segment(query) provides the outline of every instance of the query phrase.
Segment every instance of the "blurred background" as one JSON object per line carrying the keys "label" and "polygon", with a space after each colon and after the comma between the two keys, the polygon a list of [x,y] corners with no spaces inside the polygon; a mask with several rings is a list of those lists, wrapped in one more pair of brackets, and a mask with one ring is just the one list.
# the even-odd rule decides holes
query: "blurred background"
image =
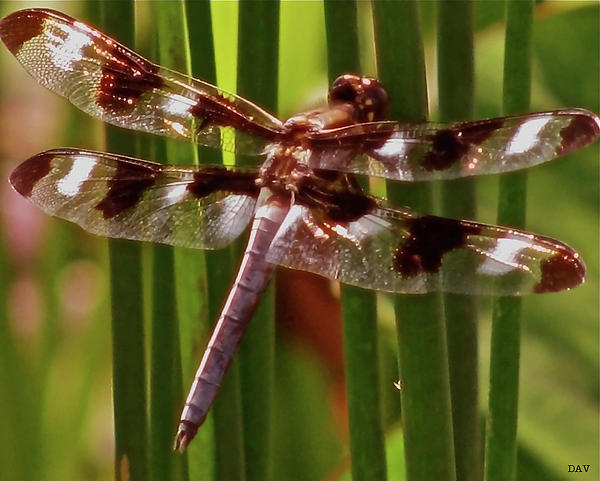
{"label": "blurred background", "polygon": [[[66,223],[47,217],[16,195],[5,181],[0,182],[1,205],[0,330],[0,480],[23,480],[25,471],[38,480],[113,480],[113,432],[111,386],[111,353],[106,242]],[[527,229],[567,242],[583,256],[589,273],[585,284],[572,292],[526,297],[523,302],[519,428],[519,480],[569,480],[568,464],[591,464],[594,471],[578,479],[598,479],[599,371],[599,157],[597,145],[529,171]],[[337,286],[308,274],[285,271],[280,274],[276,355],[275,480],[335,480],[348,476],[348,429],[345,410],[342,341]],[[600,71],[599,5],[595,2],[549,2],[540,2],[535,11],[533,53],[532,111],[581,106],[599,113]],[[101,126],[31,80],[4,46],[0,50],[0,179],[6,179],[14,166],[37,152],[63,146],[100,148]],[[278,115],[282,118],[319,104],[327,93],[327,64],[322,4],[318,2],[284,2],[281,6]],[[475,2],[476,117],[500,116],[504,38],[504,3]],[[398,381],[392,300],[380,294],[378,304],[381,347],[380,364],[388,449],[401,443],[398,394],[393,382]],[[218,82],[225,90],[235,91],[237,5],[233,2],[213,2],[212,7]],[[431,118],[436,117],[435,2],[422,2],[422,24],[426,54]],[[481,406],[487,406],[490,300],[481,298],[480,346]],[[489,177],[477,181],[478,221],[495,224],[497,178]],[[21,8],[38,7],[55,8],[78,18],[85,7],[82,2],[1,2],[1,16]],[[363,30],[365,56],[362,73],[376,75],[368,25]],[[402,459],[388,457],[390,479],[402,471]],[[153,18],[146,16],[142,25],[148,35],[153,35]],[[366,1],[358,8],[369,9]]]}

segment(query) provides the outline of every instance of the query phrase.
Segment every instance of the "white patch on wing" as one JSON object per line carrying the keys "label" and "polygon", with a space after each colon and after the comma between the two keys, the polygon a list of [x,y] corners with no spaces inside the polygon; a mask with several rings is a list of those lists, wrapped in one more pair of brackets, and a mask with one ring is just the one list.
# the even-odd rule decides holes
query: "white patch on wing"
{"label": "white patch on wing", "polygon": [[183,137],[187,137],[188,135],[188,130],[184,125],[179,122],[172,122],[166,119],[164,119],[165,124],[173,131],[177,134]]}
{"label": "white patch on wing", "polygon": [[527,120],[520,125],[506,148],[506,154],[518,154],[523,153],[529,150],[538,143],[538,136],[541,131],[552,119],[549,117],[544,117]]}
{"label": "white patch on wing", "polygon": [[[298,204],[293,204],[290,208],[282,223],[281,224],[275,237],[275,239],[283,235],[287,232],[292,228],[296,230],[298,221],[303,217],[304,207]],[[309,221],[307,217],[303,218],[305,222]]]}
{"label": "white patch on wing", "polygon": [[58,191],[63,195],[69,197],[75,196],[79,191],[83,182],[88,179],[91,172],[97,161],[85,156],[77,156],[73,158],[73,162],[70,171],[62,178],[60,180],[57,185]]}
{"label": "white patch on wing", "polygon": [[169,114],[179,117],[186,117],[189,113],[189,109],[195,105],[194,101],[184,96],[177,94],[172,94],[165,98],[165,100],[162,104],[163,109]]}
{"label": "white patch on wing", "polygon": [[[392,170],[396,170],[400,175],[393,177],[399,180],[411,181],[415,178],[411,170],[407,166],[404,160],[408,155],[411,139],[402,138],[399,134],[394,134],[380,147],[372,151],[375,159],[380,161],[379,163],[385,172],[390,170],[386,162],[394,161],[396,167]],[[373,168],[374,173],[379,173],[377,168]]]}
{"label": "white patch on wing", "polygon": [[382,146],[373,151],[380,156],[385,157],[396,157],[404,155],[406,152],[407,140],[396,135],[390,137]]}
{"label": "white patch on wing", "polygon": [[376,237],[381,231],[390,229],[391,227],[390,223],[375,215],[367,214],[356,221],[350,223],[349,229],[352,234],[358,238],[362,238],[365,236]]}
{"label": "white patch on wing", "polygon": [[336,233],[340,236],[352,242],[358,246],[358,238],[352,233],[350,229],[351,225],[347,228],[339,224],[335,224],[329,226],[332,231]]}
{"label": "white patch on wing", "polygon": [[187,189],[187,184],[179,184],[181,185],[176,185],[169,187],[169,191],[166,197],[167,197],[170,206],[182,200],[186,193]]}
{"label": "white patch on wing", "polygon": [[[280,225],[266,255],[266,259],[271,263],[278,264],[286,254],[288,250],[292,245],[299,229],[303,228],[302,224],[314,235],[318,238],[319,234],[314,232],[316,227],[311,221],[310,217],[307,213],[307,210],[302,206],[298,204],[293,204],[290,208]],[[321,230],[320,234],[327,238],[328,236]]]}
{"label": "white patch on wing", "polygon": [[485,253],[487,258],[477,269],[479,273],[486,275],[502,275],[519,268],[524,268],[516,261],[522,250],[530,246],[521,240],[509,238],[498,238],[494,249]]}
{"label": "white patch on wing", "polygon": [[[80,32],[68,25],[56,24],[51,24],[52,28],[48,30],[47,35],[50,41],[47,45],[49,57],[56,67],[63,70],[70,70],[73,64],[83,59],[83,49],[92,44],[92,37]],[[63,32],[55,32],[54,29],[58,29]]]}

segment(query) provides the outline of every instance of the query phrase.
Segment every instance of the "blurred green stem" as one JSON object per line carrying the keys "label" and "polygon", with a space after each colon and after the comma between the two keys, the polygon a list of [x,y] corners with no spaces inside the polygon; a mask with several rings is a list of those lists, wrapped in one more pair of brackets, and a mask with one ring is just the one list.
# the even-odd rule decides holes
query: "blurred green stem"
{"label": "blurred green stem", "polygon": [[[485,481],[510,481],[516,479],[516,464],[517,434],[521,299],[514,297],[501,297],[496,299],[493,309],[491,346],[489,408],[486,431],[485,470]],[[505,48],[503,107],[505,115],[525,111],[529,108],[531,77],[531,44],[534,2],[529,0],[518,2],[506,1],[507,22]],[[498,223],[522,228],[525,223],[526,187],[526,173],[515,173],[502,176],[500,182],[498,213]]]}
{"label": "blurred green stem", "polygon": [[[112,238],[109,242],[109,252],[113,350],[113,391],[115,426],[115,476],[118,481],[147,481],[147,419],[145,347],[141,273],[142,269],[140,244]],[[134,27],[134,4],[130,1],[123,1],[118,3],[102,4],[102,27],[105,32],[127,45],[133,45]],[[132,146],[133,133],[106,126],[106,146],[108,151],[135,155]]]}
{"label": "blurred green stem", "polygon": [[[205,288],[207,284],[204,253],[188,249],[154,246],[154,264],[157,269],[154,274],[155,297],[154,302],[155,309],[153,325],[157,331],[153,341],[167,345],[153,347],[155,352],[162,354],[162,359],[156,361],[155,368],[170,372],[168,381],[161,387],[158,371],[153,386],[153,395],[163,404],[152,413],[161,418],[152,420],[152,426],[160,427],[161,439],[153,439],[156,449],[155,454],[161,462],[164,473],[170,473],[169,479],[206,479],[214,473],[214,440],[210,419],[198,432],[194,441],[183,458],[171,451],[174,433],[184,401],[184,394],[190,386],[198,359],[195,342],[198,333],[208,329],[205,307],[207,302]],[[143,6],[147,6],[156,29],[150,34],[156,38],[159,63],[163,66],[191,76],[191,50],[187,27],[186,2],[179,0],[167,2],[139,2]],[[163,160],[170,164],[198,164],[196,148],[191,144],[158,139],[159,152],[164,152]],[[172,395],[156,391],[161,389],[172,389]],[[186,456],[189,462],[186,466]]]}
{"label": "blurred green stem", "polygon": [[[482,476],[481,461],[481,431],[478,398],[478,339],[477,298],[469,295],[445,294],[443,298],[446,323],[452,402],[452,413],[457,481],[480,481]],[[474,98],[474,64],[473,41],[473,2],[466,0],[458,0],[451,2],[438,2],[437,49],[439,105],[439,121],[471,120],[473,116]],[[475,183],[473,177],[441,183],[442,204],[441,215],[451,218],[474,218],[476,214],[475,199]]]}
{"label": "blurred green stem", "polygon": [[[407,481],[436,480],[452,481],[456,478],[452,426],[452,420],[446,340],[440,294],[433,293],[417,296],[397,296],[395,306],[398,337],[400,378],[402,386],[401,395],[407,477]],[[423,47],[417,2],[374,2],[375,33],[378,47],[378,75],[383,84],[390,89],[391,104],[389,118],[405,121],[423,121],[427,115],[427,101]],[[409,205],[423,212],[431,212],[432,205],[431,189],[422,185],[406,184],[399,186],[388,183],[388,196],[395,205]]]}
{"label": "blurred green stem", "polygon": [[[248,481],[271,481],[273,474],[273,427],[275,362],[274,357],[275,341],[274,294],[277,285],[274,277],[270,286],[263,295],[242,342],[238,354],[241,384],[245,465],[245,476]],[[272,112],[277,111],[278,87],[279,22],[280,2],[270,0],[259,2],[244,1],[239,4],[237,74],[237,92]],[[235,163],[243,163],[244,159],[238,156]]]}
{"label": "blurred green stem", "polygon": [[[382,422],[378,358],[378,331],[375,293],[355,287],[342,285],[342,311],[344,338],[344,351],[349,422],[352,477],[353,481],[382,481],[386,479],[386,460]],[[330,83],[339,75],[346,72],[360,72],[357,7],[355,1],[326,1],[324,5],[325,11],[328,57],[328,74]]]}

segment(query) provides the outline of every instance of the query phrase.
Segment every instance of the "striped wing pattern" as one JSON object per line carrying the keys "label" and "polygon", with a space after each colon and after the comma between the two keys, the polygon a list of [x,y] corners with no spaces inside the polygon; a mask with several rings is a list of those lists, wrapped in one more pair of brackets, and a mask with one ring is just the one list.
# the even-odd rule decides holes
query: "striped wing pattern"
{"label": "striped wing pattern", "polygon": [[402,181],[421,181],[501,173],[527,168],[583,147],[600,136],[600,118],[584,109],[560,110],[471,122],[440,124],[403,124],[396,122],[360,122],[382,119],[387,106],[388,92],[374,79],[346,73],[331,85],[328,108],[296,115],[284,123],[252,103],[209,84],[157,66],[97,30],[59,12],[43,9],[18,10],[0,21],[0,38],[28,72],[42,85],[63,96],[86,113],[120,127],[193,141],[199,144],[241,154],[267,155],[263,166],[246,170],[221,166],[172,167],[109,153],[72,149],[49,150],[29,158],[14,170],[9,179],[15,190],[49,214],[74,222],[95,234],[186,247],[210,249],[224,247],[239,235],[255,217],[241,266],[204,355],[181,418],[174,448],[183,450],[193,438],[216,397],[222,379],[276,264],[312,272],[352,285],[384,291],[414,294],[440,290],[453,293],[508,295],[554,292],[574,288],[585,279],[585,265],[573,249],[558,241],[516,229],[415,214],[407,209],[395,209],[363,192],[354,174],[364,174]]}
{"label": "striped wing pattern", "polygon": [[59,12],[43,9],[32,9],[15,12],[0,21],[0,38],[25,68],[40,84],[65,97],[84,112],[111,124],[130,129],[177,138],[190,139],[199,144],[245,154],[261,154],[266,144],[281,130],[282,122],[257,106],[237,96],[225,92],[212,85],[157,66],[95,29]]}
{"label": "striped wing pattern", "polygon": [[448,292],[473,294],[517,295],[558,291],[575,287],[585,280],[585,267],[577,253],[568,246],[556,240],[515,229],[431,216],[419,216],[408,210],[392,209],[379,200],[378,205],[370,212],[353,221],[345,223],[332,223],[322,219],[313,210],[299,204],[293,206],[271,246],[271,260],[287,267],[309,271],[349,284],[383,291],[414,294],[440,290]]}
{"label": "striped wing pattern", "polygon": [[[89,114],[114,125],[150,133],[192,140],[202,145],[244,154],[264,154],[269,143],[288,139],[282,122],[251,102],[223,91],[212,85],[157,66],[95,29],[59,12],[43,9],[30,9],[13,13],[0,21],[0,37],[15,56],[39,83],[67,98],[75,105]],[[406,124],[395,122],[373,122],[308,133],[304,142],[311,152],[311,167],[375,176],[404,181],[422,181],[507,172],[534,166],[578,149],[597,139],[600,134],[600,119],[592,112],[582,109],[567,109],[471,122]]]}
{"label": "striped wing pattern", "polygon": [[108,153],[69,149],[60,149],[45,152],[32,157],[21,164],[11,173],[10,182],[15,189],[47,213],[77,223],[89,232],[104,236],[154,242],[185,247],[211,249],[223,247],[237,237],[246,227],[253,214],[258,192],[254,182],[255,174],[232,170],[224,167],[194,168],[167,167],[157,164]]}
{"label": "striped wing pattern", "polygon": [[518,170],[534,166],[581,148],[596,140],[600,134],[600,118],[592,112],[582,109],[567,109],[470,122],[442,124],[437,123],[401,124],[394,122],[380,122],[355,125],[316,133],[311,136],[311,145],[314,151],[311,160],[313,167],[382,177],[402,181],[425,181],[457,178],[485,174],[496,174]]}
{"label": "striped wing pattern", "polygon": [[[61,13],[43,8],[18,11],[0,20],[0,39],[37,81],[91,115],[117,126],[178,138],[237,153],[266,154],[285,165],[286,151],[299,151],[320,179],[295,185],[295,202],[270,249],[270,262],[317,273],[347,283],[385,291],[415,293],[437,290],[465,293],[520,294],[568,289],[582,283],[585,269],[576,252],[558,241],[517,230],[416,214],[392,208],[356,189],[352,174],[365,174],[403,181],[435,180],[514,171],[535,165],[580,148],[596,140],[600,134],[600,119],[594,113],[581,109],[560,110],[471,122],[406,124],[395,122],[369,122],[331,129],[311,129],[285,124],[254,104],[208,84],[157,66],[95,29]],[[10,175],[13,187],[48,213],[77,223],[88,231],[102,235],[191,247],[214,248],[225,246],[242,232],[253,215],[259,191],[256,172],[222,167],[191,168],[171,167],[112,154],[70,149],[43,152],[25,161]],[[327,188],[327,182],[338,185],[336,189]]]}

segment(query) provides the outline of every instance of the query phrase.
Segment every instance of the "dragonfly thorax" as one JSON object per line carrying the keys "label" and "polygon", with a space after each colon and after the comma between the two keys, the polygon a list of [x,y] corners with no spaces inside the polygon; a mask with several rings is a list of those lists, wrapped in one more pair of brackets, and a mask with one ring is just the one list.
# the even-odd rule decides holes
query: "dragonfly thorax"
{"label": "dragonfly thorax", "polygon": [[310,156],[310,151],[303,148],[299,145],[274,145],[268,152],[267,158],[261,167],[257,181],[258,187],[270,187],[273,191],[284,193],[284,192],[297,191],[297,185],[307,178],[311,177],[313,171],[309,167],[308,163]]}

